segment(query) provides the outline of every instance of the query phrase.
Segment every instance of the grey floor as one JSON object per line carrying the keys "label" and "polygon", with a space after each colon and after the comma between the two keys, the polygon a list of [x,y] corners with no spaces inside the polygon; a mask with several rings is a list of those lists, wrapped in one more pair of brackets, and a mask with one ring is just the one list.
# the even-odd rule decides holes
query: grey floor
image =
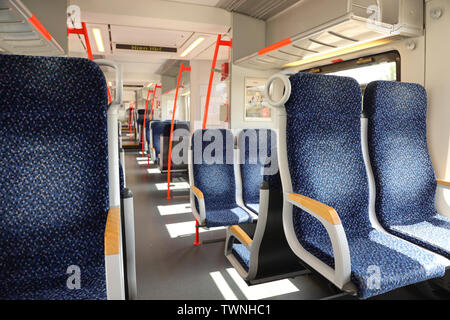
{"label": "grey floor", "polygon": [[[126,154],[126,186],[133,191],[134,198],[137,269],[138,299],[207,300],[237,299],[241,300],[250,299],[319,299],[334,294],[327,282],[315,274],[259,285],[249,286],[241,280],[224,255],[224,242],[204,244],[198,247],[194,246],[194,218],[189,209],[189,189],[172,190],[172,199],[166,200],[167,191],[157,189],[156,184],[167,182],[167,174],[149,174],[145,161],[137,161],[141,156],[138,151],[128,150]],[[417,287],[407,287],[377,298],[385,299],[418,299],[427,298],[424,290]],[[225,238],[225,229],[200,233],[201,240]],[[175,227],[177,223],[188,223],[184,231],[190,234],[171,237],[168,228]],[[167,215],[161,215],[158,206],[163,209],[181,204],[181,209],[186,209],[184,213]],[[172,182],[188,182],[188,178],[187,174],[172,174]],[[157,168],[154,164],[149,168]]]}

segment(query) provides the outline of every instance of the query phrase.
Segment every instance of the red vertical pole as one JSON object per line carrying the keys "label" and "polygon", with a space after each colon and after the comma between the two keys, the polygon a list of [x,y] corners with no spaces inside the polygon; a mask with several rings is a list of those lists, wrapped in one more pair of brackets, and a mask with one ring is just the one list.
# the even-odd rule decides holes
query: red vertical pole
{"label": "red vertical pole", "polygon": [[71,28],[67,28],[67,34],[74,34],[83,35],[85,39],[87,53],[90,60],[93,60],[93,57],[90,42],[87,27],[85,22],[82,22],[82,28],[80,29]]}
{"label": "red vertical pole", "polygon": [[128,122],[129,130],[131,131],[130,119],[131,117],[131,108],[129,108],[129,113]]}
{"label": "red vertical pole", "polygon": [[218,54],[220,46],[227,46],[232,49],[232,40],[226,41],[221,40],[221,35],[219,34],[217,38],[217,40],[213,58],[212,65],[210,72],[210,76],[209,81],[207,94],[205,107],[204,116],[202,127],[204,129],[206,129],[207,119],[209,110],[209,106],[214,76],[215,69],[217,62]]}
{"label": "red vertical pole", "polygon": [[149,96],[151,91],[149,88],[146,100],[146,104],[145,108],[143,124],[142,133],[142,156],[146,155],[145,154],[144,149],[145,151],[145,139],[146,141],[145,134],[145,129],[147,113],[148,108]]}
{"label": "red vertical pole", "polygon": [[171,170],[171,161],[172,147],[173,141],[172,141],[174,126],[175,115],[176,111],[177,101],[182,75],[183,71],[191,71],[191,67],[184,67],[184,63],[181,63],[179,71],[176,90],[174,104],[172,118],[170,134],[169,141],[168,167],[167,183],[168,187],[167,192],[167,199],[171,199],[170,192]]}
{"label": "red vertical pole", "polygon": [[[217,37],[217,40],[213,58],[209,81],[207,94],[205,106],[204,117],[202,127],[202,129],[206,129],[208,115],[209,107],[210,100],[215,69],[217,63],[218,53],[219,49],[221,45],[228,46],[231,50],[232,46],[232,40],[226,41],[221,40],[221,36],[220,33]],[[194,245],[198,246],[201,244],[199,240],[199,224],[197,219],[196,221],[196,225],[195,240]]]}
{"label": "red vertical pole", "polygon": [[87,29],[86,24],[85,22],[82,22],[82,26],[83,34],[85,38],[86,45],[88,57],[91,60],[93,60],[93,57],[90,42]]}
{"label": "red vertical pole", "polygon": [[154,107],[154,103],[156,94],[156,91],[158,88],[162,89],[162,86],[157,84],[156,86],[155,84],[155,86],[153,94],[151,107],[150,120],[152,120],[153,116]]}
{"label": "red vertical pole", "polygon": [[111,93],[109,87],[110,86],[107,86],[108,100],[109,104],[110,103],[112,102]]}
{"label": "red vertical pole", "polygon": [[[204,117],[202,127],[202,129],[206,129],[208,114],[209,110],[209,106],[213,82],[215,69],[217,62],[218,55],[219,49],[221,45],[228,46],[231,50],[232,44],[232,40],[228,41],[223,41],[221,40],[221,36],[220,33],[217,37],[217,40],[213,58],[212,65],[210,72],[210,76],[209,81],[207,94],[205,106]],[[194,246],[195,245],[197,246],[201,244],[199,240],[199,230],[198,226],[199,226],[198,220],[196,220],[196,230]]]}

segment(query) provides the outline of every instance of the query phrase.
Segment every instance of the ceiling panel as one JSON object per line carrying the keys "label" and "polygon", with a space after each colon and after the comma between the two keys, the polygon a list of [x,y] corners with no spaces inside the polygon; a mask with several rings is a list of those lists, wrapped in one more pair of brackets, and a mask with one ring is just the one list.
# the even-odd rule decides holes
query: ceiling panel
{"label": "ceiling panel", "polygon": [[123,72],[132,73],[138,73],[155,74],[159,67],[160,67],[160,63],[132,63],[128,62],[126,63],[120,63],[125,66],[126,66],[126,68]]}
{"label": "ceiling panel", "polygon": [[[111,52],[109,37],[109,35],[108,26],[104,24],[87,24],[88,34],[91,46],[92,51],[94,55],[97,54],[101,55],[110,54]],[[97,39],[102,42],[104,48],[104,52],[100,52],[93,31],[93,29],[99,29],[100,31],[100,35],[101,39]],[[77,35],[73,35],[74,38]]]}
{"label": "ceiling panel", "polygon": [[[215,48],[216,42],[215,39],[208,48],[203,51],[195,57],[195,60],[211,60],[213,59]],[[230,55],[229,48],[222,45],[219,49],[218,56],[218,60],[229,60]]]}
{"label": "ceiling panel", "polygon": [[[217,39],[217,36],[215,36],[208,34],[195,33],[192,36],[180,49],[179,52],[179,58],[182,59],[188,60],[190,59],[194,59],[204,51],[214,45]],[[197,46],[189,52],[186,56],[182,57],[181,56],[185,50],[189,48],[189,46],[199,39],[199,38],[203,38],[204,40]]]}
{"label": "ceiling panel", "polygon": [[262,20],[266,20],[280,13],[294,5],[304,1],[305,0],[220,0],[217,5],[219,7],[227,10],[232,12],[236,12],[250,16]]}

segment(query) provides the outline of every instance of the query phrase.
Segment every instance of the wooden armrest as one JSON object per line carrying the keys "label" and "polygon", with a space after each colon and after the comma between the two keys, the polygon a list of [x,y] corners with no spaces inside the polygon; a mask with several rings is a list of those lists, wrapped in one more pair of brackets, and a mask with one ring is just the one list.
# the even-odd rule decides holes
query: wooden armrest
{"label": "wooden armrest", "polygon": [[242,243],[243,244],[247,246],[252,243],[252,240],[247,234],[240,226],[236,225],[230,227],[230,230]]}
{"label": "wooden armrest", "polygon": [[448,181],[443,180],[441,179],[437,179],[437,184],[444,185],[442,186],[450,187],[450,182]]}
{"label": "wooden armrest", "polygon": [[201,190],[194,186],[191,186],[191,189],[194,193],[198,199],[204,199],[204,196]]}
{"label": "wooden armrest", "polygon": [[105,255],[114,255],[120,253],[120,208],[111,208],[108,212],[105,231]]}
{"label": "wooden armrest", "polygon": [[292,193],[287,197],[291,200],[296,203],[309,209],[323,218],[329,222],[334,225],[340,225],[341,221],[335,209],[320,202],[305,196],[298,194]]}

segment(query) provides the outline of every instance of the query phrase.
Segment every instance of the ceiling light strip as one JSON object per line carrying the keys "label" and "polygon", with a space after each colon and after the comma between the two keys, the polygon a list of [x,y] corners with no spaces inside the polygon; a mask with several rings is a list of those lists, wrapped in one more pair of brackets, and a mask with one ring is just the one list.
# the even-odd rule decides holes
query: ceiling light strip
{"label": "ceiling light strip", "polygon": [[92,30],[97,47],[98,51],[101,52],[105,52],[105,50],[102,37],[101,30],[98,28],[92,28]]}
{"label": "ceiling light strip", "polygon": [[186,56],[206,39],[203,37],[199,37],[199,38],[189,45],[180,56],[180,57],[184,57]]}

